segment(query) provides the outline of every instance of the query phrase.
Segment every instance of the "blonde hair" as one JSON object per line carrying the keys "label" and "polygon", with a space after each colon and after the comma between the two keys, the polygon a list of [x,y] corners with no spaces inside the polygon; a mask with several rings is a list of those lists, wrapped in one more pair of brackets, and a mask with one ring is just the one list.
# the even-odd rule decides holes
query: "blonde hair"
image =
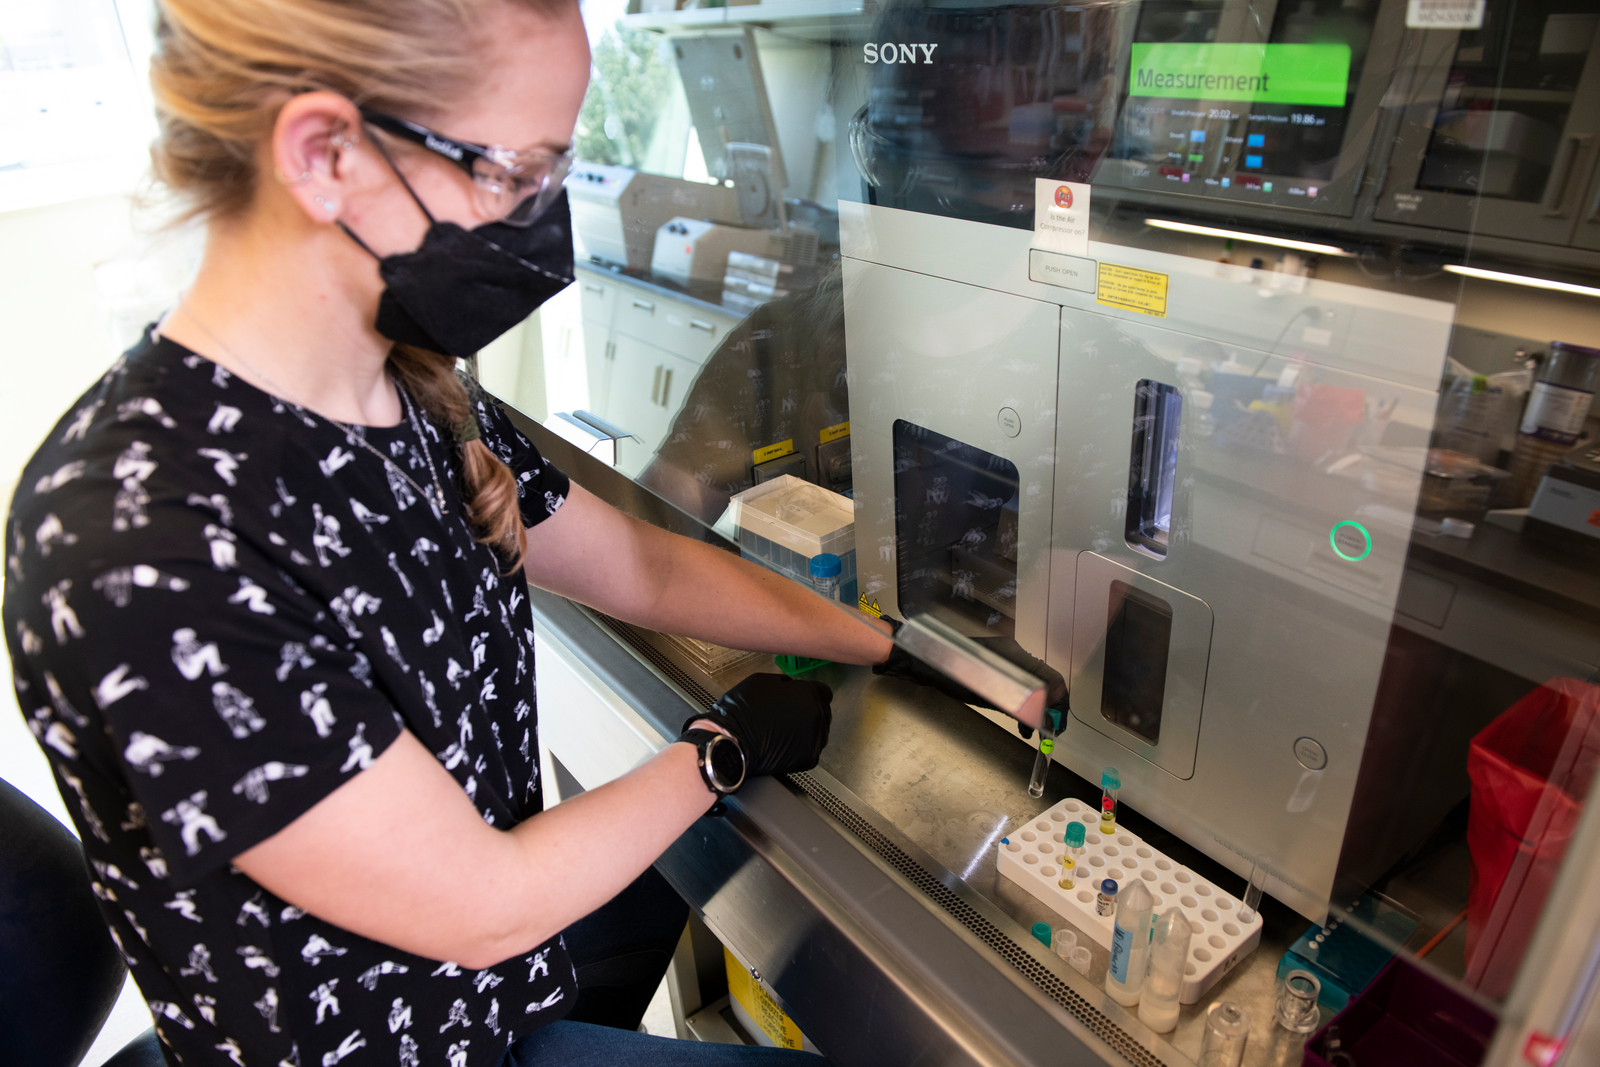
{"label": "blonde hair", "polygon": [[[151,150],[154,179],[186,202],[185,218],[217,218],[240,214],[252,203],[263,176],[258,162],[260,145],[270,136],[282,105],[291,94],[318,89],[339,93],[359,105],[423,121],[471,89],[480,66],[483,12],[495,0],[159,0],[155,51],[150,70],[160,132]],[[460,444],[469,519],[480,541],[498,548],[512,571],[522,564],[522,527],[514,475],[480,440]],[[388,359],[392,372],[434,422],[449,430],[474,415],[470,398],[457,375],[454,357],[397,344]],[[546,11],[559,10],[564,0],[514,0],[524,6]]]}

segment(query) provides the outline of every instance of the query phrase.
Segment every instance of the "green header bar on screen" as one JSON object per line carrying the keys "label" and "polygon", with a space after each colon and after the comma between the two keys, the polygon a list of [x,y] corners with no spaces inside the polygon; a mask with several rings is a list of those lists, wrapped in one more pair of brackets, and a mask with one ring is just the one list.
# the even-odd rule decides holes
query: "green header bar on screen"
{"label": "green header bar on screen", "polygon": [[1345,44],[1272,44],[1146,43],[1133,45],[1130,96],[1306,105],[1345,106],[1351,51]]}

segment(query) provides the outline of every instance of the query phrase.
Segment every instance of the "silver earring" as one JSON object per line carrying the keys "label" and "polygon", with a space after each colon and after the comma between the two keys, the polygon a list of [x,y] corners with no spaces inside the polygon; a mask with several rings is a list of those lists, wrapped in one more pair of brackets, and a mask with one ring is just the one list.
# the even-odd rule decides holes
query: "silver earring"
{"label": "silver earring", "polygon": [[315,203],[330,213],[335,212],[337,206],[335,202],[318,195],[314,197]]}
{"label": "silver earring", "polygon": [[300,185],[310,180],[312,176],[311,172],[307,170],[303,172],[295,178],[291,179],[285,176],[280,170],[275,175],[278,181],[287,186]]}
{"label": "silver earring", "polygon": [[332,146],[341,150],[348,149],[352,149],[358,146],[359,142],[359,137],[354,135],[335,134],[331,140]]}

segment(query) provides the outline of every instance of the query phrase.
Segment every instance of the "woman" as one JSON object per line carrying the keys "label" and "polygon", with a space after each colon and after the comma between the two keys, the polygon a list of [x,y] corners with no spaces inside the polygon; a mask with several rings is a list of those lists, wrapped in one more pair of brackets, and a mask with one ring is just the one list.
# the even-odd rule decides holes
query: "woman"
{"label": "woman", "polygon": [[[703,1062],[800,1054],[671,1042],[570,1021],[587,1016],[632,1029],[685,916],[647,865],[737,780],[737,742],[748,775],[812,767],[827,737],[827,688],[760,675],[728,695],[710,718],[630,774],[541,814],[526,580],[652,628],[850,662],[882,662],[890,641],[794,585],[718,551],[625,519],[548,466],[491,404],[468,396],[454,366],[570,280],[570,232],[559,178],[589,69],[584,28],[569,0],[163,0],[153,78],[161,115],[155,174],[208,222],[208,251],[182,303],[64,416],[26,470],[11,511],[5,615],[18,692],[80,829],[104,912],[173,1059],[188,1064]],[[626,834],[634,848],[598,856],[588,842]],[[655,964],[639,974],[637,927]]]}

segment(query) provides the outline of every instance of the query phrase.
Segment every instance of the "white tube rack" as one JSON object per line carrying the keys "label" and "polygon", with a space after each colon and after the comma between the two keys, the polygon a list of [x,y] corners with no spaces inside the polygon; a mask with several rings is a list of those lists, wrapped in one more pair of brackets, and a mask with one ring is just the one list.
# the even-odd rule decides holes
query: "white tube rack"
{"label": "white tube rack", "polygon": [[[1092,806],[1069,798],[1011,832],[998,848],[998,871],[1034,896],[1084,934],[1109,951],[1115,917],[1096,915],[1095,900],[1101,880],[1110,877],[1123,888],[1140,878],[1153,897],[1157,916],[1178,905],[1195,929],[1180,995],[1181,1004],[1195,1004],[1223,977],[1258,946],[1263,926],[1259,913],[1242,922],[1243,903],[1120,827],[1109,837],[1098,833],[1098,811]],[[1060,888],[1065,828],[1072,819],[1085,824],[1086,835],[1083,853],[1071,877],[1075,884],[1071,891]]]}

